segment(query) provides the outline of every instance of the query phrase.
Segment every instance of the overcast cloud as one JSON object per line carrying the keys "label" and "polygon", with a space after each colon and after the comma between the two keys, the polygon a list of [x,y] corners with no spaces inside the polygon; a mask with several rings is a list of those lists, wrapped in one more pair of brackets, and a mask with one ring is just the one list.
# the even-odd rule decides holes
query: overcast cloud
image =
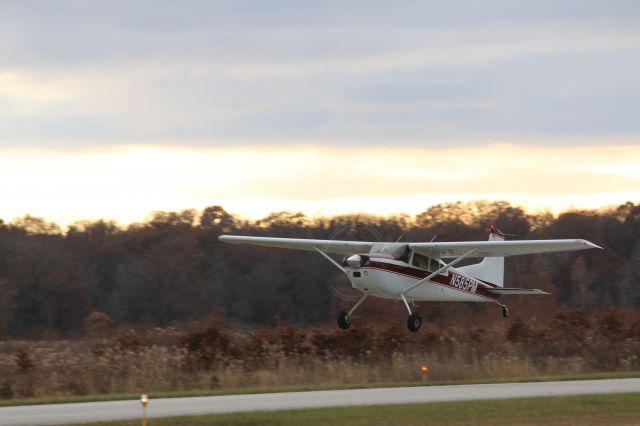
{"label": "overcast cloud", "polygon": [[640,133],[640,3],[635,1],[511,1],[393,2],[208,1],[0,2],[0,147],[89,147],[131,144],[158,144],[202,146],[315,144],[345,146],[400,144],[410,146],[463,146],[491,143],[564,145],[605,144],[612,139],[637,145]]}

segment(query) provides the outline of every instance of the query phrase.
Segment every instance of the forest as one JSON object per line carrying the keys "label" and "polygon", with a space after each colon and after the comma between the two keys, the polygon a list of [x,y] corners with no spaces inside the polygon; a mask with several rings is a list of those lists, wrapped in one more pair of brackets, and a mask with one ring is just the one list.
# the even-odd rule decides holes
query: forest
{"label": "forest", "polygon": [[[560,310],[580,310],[588,316],[608,308],[636,311],[640,308],[640,204],[630,203],[596,211],[571,211],[555,216],[550,213],[529,213],[506,202],[476,202],[439,204],[415,216],[402,215],[387,217],[360,214],[311,218],[300,213],[278,212],[259,220],[246,220],[227,213],[222,206],[211,206],[201,211],[153,212],[145,222],[122,226],[107,220],[77,222],[64,229],[41,218],[27,216],[8,222],[0,221],[0,338],[47,339],[78,337],[87,334],[96,322],[112,330],[125,325],[185,327],[195,322],[206,323],[216,317],[228,329],[244,331],[284,323],[305,327],[334,324],[336,312],[352,305],[353,294],[345,277],[323,258],[315,253],[223,244],[216,238],[222,234],[377,241],[431,241],[486,240],[489,226],[494,224],[513,239],[585,238],[601,246],[603,250],[512,257],[506,260],[506,282],[508,286],[540,288],[553,294],[534,299],[514,296],[508,302],[516,321],[539,322],[551,320]],[[428,303],[418,306],[426,323],[453,324],[501,320],[496,305]],[[354,322],[396,321],[402,326],[405,314],[402,307],[392,301],[368,300],[354,317]]]}

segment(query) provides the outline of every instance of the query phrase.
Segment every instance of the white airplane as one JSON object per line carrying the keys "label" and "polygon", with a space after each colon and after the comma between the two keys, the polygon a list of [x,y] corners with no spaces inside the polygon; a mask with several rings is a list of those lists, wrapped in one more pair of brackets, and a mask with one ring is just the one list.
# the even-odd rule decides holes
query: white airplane
{"label": "white airplane", "polygon": [[[505,241],[504,235],[492,225],[488,241],[406,243],[396,242],[392,243],[301,239],[223,235],[218,237],[223,242],[313,251],[318,252],[348,276],[353,288],[358,290],[363,294],[349,312],[343,311],[338,314],[337,321],[340,328],[347,329],[351,324],[351,316],[368,296],[398,300],[402,300],[409,314],[407,324],[408,329],[413,332],[418,331],[423,323],[420,314],[411,311],[410,302],[425,301],[493,302],[502,307],[503,316],[507,317],[510,311],[500,301],[502,295],[531,295],[550,294],[538,289],[504,288],[504,256],[580,250],[600,247],[583,239],[518,240]],[[484,257],[480,263],[455,268],[463,259]],[[327,254],[345,254],[341,264]]]}

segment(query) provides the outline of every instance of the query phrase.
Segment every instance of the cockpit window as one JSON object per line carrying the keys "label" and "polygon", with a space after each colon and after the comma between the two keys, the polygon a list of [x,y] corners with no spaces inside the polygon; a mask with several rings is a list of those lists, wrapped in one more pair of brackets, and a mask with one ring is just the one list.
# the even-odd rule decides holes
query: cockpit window
{"label": "cockpit window", "polygon": [[409,249],[408,244],[392,243],[373,243],[372,250],[371,248],[370,253],[374,253],[385,254],[390,255],[397,259],[402,261],[407,262],[409,257]]}

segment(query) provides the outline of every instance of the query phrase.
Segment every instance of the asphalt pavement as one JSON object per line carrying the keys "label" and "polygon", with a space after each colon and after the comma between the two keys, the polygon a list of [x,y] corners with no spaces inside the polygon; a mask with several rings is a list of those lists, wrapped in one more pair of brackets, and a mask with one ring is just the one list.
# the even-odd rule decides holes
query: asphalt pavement
{"label": "asphalt pavement", "polygon": [[[160,417],[255,411],[270,411],[292,409],[369,405],[423,403],[451,401],[506,399],[512,398],[640,392],[640,378],[624,379],[571,381],[524,383],[484,384],[406,387],[257,394],[178,398],[151,399],[147,408],[149,417]],[[142,412],[140,400],[116,401],[6,407],[0,408],[0,426],[22,425],[48,425],[117,420],[140,418]]]}

